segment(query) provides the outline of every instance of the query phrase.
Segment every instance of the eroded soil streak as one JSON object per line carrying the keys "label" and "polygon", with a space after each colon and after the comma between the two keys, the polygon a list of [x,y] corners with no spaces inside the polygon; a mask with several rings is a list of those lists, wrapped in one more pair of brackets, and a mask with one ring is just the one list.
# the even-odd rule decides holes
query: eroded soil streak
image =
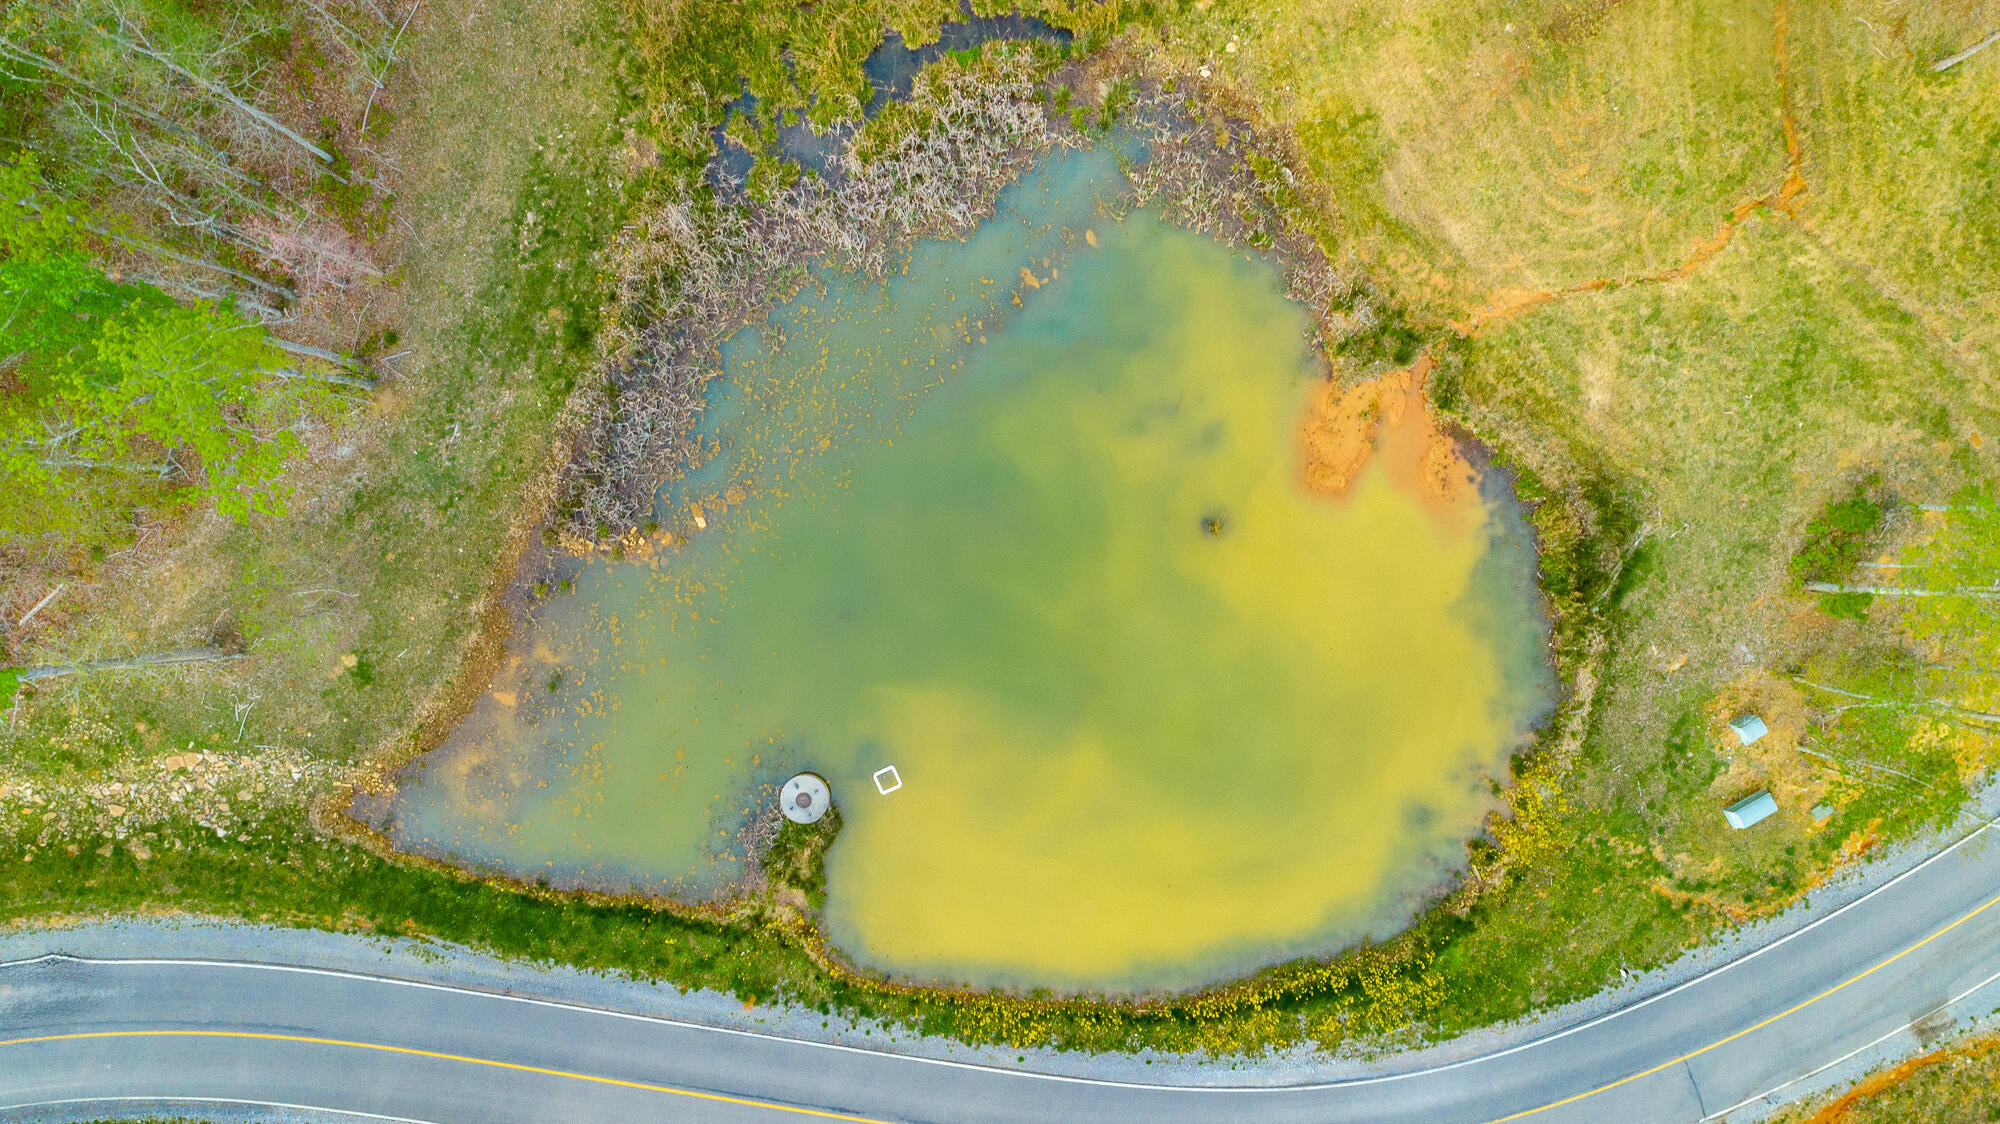
{"label": "eroded soil streak", "polygon": [[1626,276],[1589,278],[1556,289],[1498,289],[1487,303],[1450,327],[1462,337],[1474,337],[1493,324],[1507,322],[1533,309],[1582,293],[1616,290],[1635,285],[1680,281],[1694,274],[1730,244],[1739,228],[1755,212],[1766,209],[1790,218],[1798,218],[1799,199],[1808,187],[1803,172],[1803,144],[1794,106],[1788,36],[1789,0],[1777,0],[1773,13],[1775,67],[1788,169],[1780,184],[1765,193],[1737,204],[1712,235],[1696,243],[1679,263],[1660,270]]}

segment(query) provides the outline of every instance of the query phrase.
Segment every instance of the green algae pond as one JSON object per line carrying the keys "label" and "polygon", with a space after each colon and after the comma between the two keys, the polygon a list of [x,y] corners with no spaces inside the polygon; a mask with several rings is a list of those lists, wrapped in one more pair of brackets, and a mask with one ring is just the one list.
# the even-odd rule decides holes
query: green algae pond
{"label": "green algae pond", "polygon": [[1503,477],[1486,472],[1466,511],[1443,511],[1379,464],[1334,498],[1304,486],[1298,428],[1325,376],[1276,266],[1119,205],[1126,181],[1105,152],[1053,155],[1003,196],[997,214],[964,242],[921,242],[886,286],[825,273],[728,344],[700,431],[711,457],[661,495],[661,517],[677,541],[647,558],[591,562],[516,625],[510,660],[460,729],[357,811],[407,849],[553,884],[726,900],[745,876],[744,830],[795,770],[827,777],[845,826],[828,854],[823,929],[854,963],[920,982],[1125,993],[1185,988],[1396,930],[1451,875],[1496,797],[1493,781],[1554,695],[1527,531]]}

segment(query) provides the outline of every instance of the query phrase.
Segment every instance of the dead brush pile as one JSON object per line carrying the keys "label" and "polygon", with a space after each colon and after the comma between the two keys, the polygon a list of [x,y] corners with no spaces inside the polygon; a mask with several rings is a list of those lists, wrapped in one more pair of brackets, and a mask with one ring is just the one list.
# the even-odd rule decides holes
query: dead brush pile
{"label": "dead brush pile", "polygon": [[895,107],[842,147],[831,178],[804,177],[769,200],[724,203],[686,184],[640,213],[614,245],[611,265],[620,278],[619,315],[608,331],[613,367],[605,384],[582,399],[583,419],[555,530],[566,546],[584,552],[652,522],[657,488],[699,455],[692,433],[703,407],[704,386],[718,370],[720,342],[803,285],[809,267],[819,265],[880,279],[915,238],[962,236],[993,211],[998,194],[1044,150],[1083,143],[1076,131],[1050,120],[1033,55],[998,49],[971,67],[929,70],[906,103]]}

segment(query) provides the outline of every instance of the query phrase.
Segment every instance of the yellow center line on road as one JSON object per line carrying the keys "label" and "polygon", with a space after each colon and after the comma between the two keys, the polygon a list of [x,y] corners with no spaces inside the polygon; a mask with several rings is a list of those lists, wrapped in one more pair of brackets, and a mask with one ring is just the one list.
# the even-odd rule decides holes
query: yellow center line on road
{"label": "yellow center line on road", "polygon": [[1860,981],[1931,943],[2000,903],[2000,896],[1995,896],[1929,935],[1868,968],[1788,1008],[1724,1038],[1629,1076],[1563,1099],[1495,1119],[1487,1124],[1503,1124],[1579,1102],[1685,1062],[1742,1038],[1810,1006]]}
{"label": "yellow center line on road", "polygon": [[683,1097],[860,1124],[891,1124],[874,1118],[701,1091],[593,1075],[544,1067],[400,1046],[317,1037],[268,1033],[213,1030],[137,1030],[72,1033],[0,1040],[0,1047],[94,1039],[139,1038],[207,1038],[256,1040],[352,1048],[456,1062]]}
{"label": "yellow center line on road", "polygon": [[[0,1047],[92,1039],[135,1038],[210,1038],[259,1040],[352,1048],[436,1059],[737,1105],[860,1124],[889,1124],[873,1118],[713,1093],[586,1074],[545,1067],[383,1044],[316,1037],[256,1032],[208,1030],[139,1030],[84,1032],[0,1040]],[[1721,1039],[1634,1074],[1569,1097],[1491,1120],[1488,1124],[1505,1124],[1581,1101],[1673,1067],[1745,1037],[1833,995],[1912,954],[2000,904],[1999,894],[1939,929],[1868,968],[1788,1008]]]}

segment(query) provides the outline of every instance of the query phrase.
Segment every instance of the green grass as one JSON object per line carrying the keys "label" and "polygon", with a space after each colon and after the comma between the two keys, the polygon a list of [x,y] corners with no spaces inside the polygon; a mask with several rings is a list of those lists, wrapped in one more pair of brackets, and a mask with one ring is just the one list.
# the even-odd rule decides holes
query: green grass
{"label": "green grass", "polygon": [[[0,923],[44,918],[56,903],[106,913],[173,911],[232,916],[273,924],[458,940],[509,957],[671,980],[680,986],[712,988],[755,1003],[779,999],[827,1013],[877,1018],[970,1041],[1096,1050],[1151,1047],[1171,1050],[1240,1048],[1264,1041],[1295,1041],[1299,1026],[1340,1012],[1355,1029],[1392,1029],[1404,1016],[1402,1003],[1426,998],[1398,993],[1389,1004],[1368,995],[1356,970],[1264,988],[1262,993],[1199,998],[1141,1008],[1090,1002],[943,995],[852,980],[825,972],[807,952],[795,925],[780,913],[757,912],[745,921],[723,923],[684,918],[642,905],[588,902],[503,887],[381,859],[313,833],[298,814],[272,816],[255,836],[222,841],[198,829],[168,826],[139,838],[152,857],[140,862],[125,846],[66,854],[60,848],[0,857]],[[1369,957],[1384,981],[1399,962],[1394,956]],[[823,842],[825,831],[796,835]]]}
{"label": "green grass", "polygon": [[[1491,939],[1496,959],[1532,957],[1541,1001],[1578,997],[1605,979],[1612,964],[1649,965],[1708,933],[1722,917],[1788,900],[1865,824],[1892,838],[1950,815],[1964,791],[1934,754],[1909,753],[1908,719],[1887,711],[1857,711],[1819,731],[1830,744],[1866,743],[1877,758],[1944,784],[1937,796],[1910,784],[1854,793],[1830,829],[1815,831],[1802,806],[1753,833],[1718,832],[1721,805],[1738,795],[1715,788],[1730,744],[1706,708],[1754,665],[1781,672],[1810,656],[1819,640],[1793,633],[1793,557],[1803,548],[1816,566],[1851,567],[1872,524],[1868,502],[1833,489],[1859,462],[1914,499],[1948,482],[1951,470],[1910,437],[1907,419],[1952,396],[1949,372],[1932,354],[1920,326],[1854,279],[1787,224],[1754,220],[1707,270],[1673,286],[1643,286],[1560,302],[1474,340],[1464,375],[1474,430],[1509,434],[1548,477],[1566,478],[1565,459],[1595,460],[1622,503],[1651,529],[1610,596],[1617,608],[1616,641],[1604,670],[1605,693],[1570,785],[1566,838],[1591,842],[1523,873],[1523,882],[1482,903],[1474,946]],[[1866,732],[1848,729],[1865,714],[1884,724]]]}
{"label": "green grass", "polygon": [[816,912],[823,908],[826,896],[825,879],[825,855],[835,841],[841,828],[841,818],[838,809],[830,809],[821,819],[810,825],[803,825],[785,819],[761,860],[763,870],[774,886],[792,890],[802,895],[808,907]]}
{"label": "green grass", "polygon": [[2000,100],[1993,97],[1997,71],[1987,54],[1939,75],[1929,65],[1990,31],[1991,10],[1960,3],[1923,6],[1894,21],[1876,21],[1865,4],[1798,5],[1794,17],[1797,100],[1812,187],[1802,225],[1850,273],[1922,324],[1936,354],[1964,381],[1960,396],[1990,410],[1994,404],[1981,388],[2000,359],[2000,324],[1993,315],[2000,270],[2000,195],[1991,188],[2000,172]]}
{"label": "green grass", "polygon": [[104,857],[93,850],[8,856],[0,862],[0,918],[10,921],[42,915],[51,901],[87,902],[100,911],[143,913],[162,909],[236,916],[258,921],[399,935],[428,934],[467,939],[505,956],[651,974],[698,983],[738,994],[768,996],[786,980],[815,974],[800,953],[785,953],[766,935],[753,929],[685,921],[642,907],[565,904],[377,859],[367,851],[319,837],[297,813],[273,817],[257,837],[218,842],[212,833],[170,825],[141,838],[153,856],[142,863],[123,847]]}
{"label": "green grass", "polygon": [[1841,582],[1851,574],[1883,519],[1884,511],[1882,504],[1866,495],[1865,487],[1858,487],[1852,495],[1828,503],[1805,527],[1803,542],[1791,560],[1790,571],[1795,583],[1816,582]]}

